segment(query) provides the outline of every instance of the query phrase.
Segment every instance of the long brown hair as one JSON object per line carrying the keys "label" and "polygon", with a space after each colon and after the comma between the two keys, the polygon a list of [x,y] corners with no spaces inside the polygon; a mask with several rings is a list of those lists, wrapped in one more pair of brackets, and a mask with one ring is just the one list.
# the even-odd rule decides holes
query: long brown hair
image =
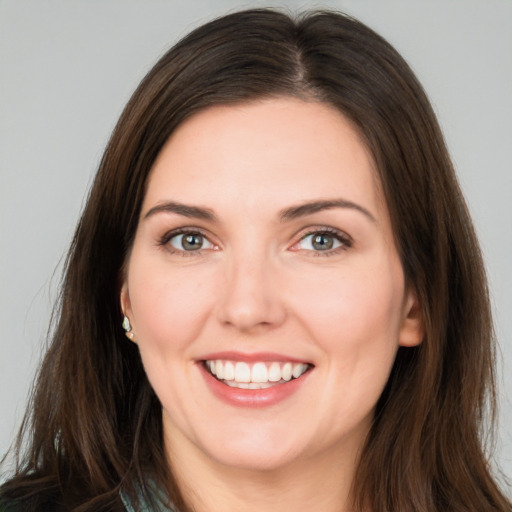
{"label": "long brown hair", "polygon": [[[231,14],[196,29],[162,57],[143,80],[126,107],[108,144],[69,252],[54,333],[37,380],[26,420],[18,441],[17,474],[3,487],[3,496],[33,496],[36,504],[50,498],[66,509],[89,511],[120,509],[119,490],[134,495],[137,487],[145,491],[149,480],[163,487],[179,510],[187,510],[163,452],[161,407],[144,373],[137,347],[127,342],[121,328],[119,293],[122,268],[134,237],[148,174],[162,146],[176,127],[194,113],[209,106],[249,101],[264,97],[285,95],[325,102],[335,106],[358,127],[375,160],[391,217],[397,246],[408,283],[415,288],[424,313],[426,337],[419,347],[400,348],[389,381],[378,403],[374,422],[364,447],[353,488],[354,509],[369,508],[373,512],[510,511],[510,504],[493,481],[482,445],[483,428],[494,412],[493,335],[486,280],[477,240],[438,125],[426,95],[408,65],[388,43],[363,24],[347,16],[329,12],[314,12],[295,19],[274,10],[251,10]],[[23,451],[24,432],[29,443]]]}

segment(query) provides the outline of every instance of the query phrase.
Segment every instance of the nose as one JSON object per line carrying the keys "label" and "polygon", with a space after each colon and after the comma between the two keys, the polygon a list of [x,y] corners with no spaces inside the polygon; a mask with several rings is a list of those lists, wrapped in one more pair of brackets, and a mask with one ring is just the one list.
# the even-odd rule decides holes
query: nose
{"label": "nose", "polygon": [[219,294],[218,309],[218,319],[223,325],[233,327],[242,332],[247,333],[276,328],[283,323],[286,317],[286,310],[283,300],[282,286],[280,282],[278,269],[263,256],[259,257],[253,254],[249,257],[241,257],[236,260],[233,258],[227,265],[222,287]]}

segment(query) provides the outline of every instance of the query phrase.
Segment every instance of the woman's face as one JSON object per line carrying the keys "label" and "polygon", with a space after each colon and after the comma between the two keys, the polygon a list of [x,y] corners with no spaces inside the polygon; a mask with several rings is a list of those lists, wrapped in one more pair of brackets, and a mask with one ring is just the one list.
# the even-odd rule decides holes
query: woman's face
{"label": "woman's face", "polygon": [[148,378],[161,402],[167,447],[175,457],[250,469],[276,469],[298,461],[313,462],[327,456],[355,456],[371,424],[374,407],[386,383],[399,345],[410,346],[421,342],[422,326],[414,293],[406,289],[389,217],[372,159],[354,128],[337,110],[325,104],[289,98],[281,98],[231,106],[218,106],[202,111],[183,123],[169,139],[152,168],[121,296],[123,308],[129,318]]}

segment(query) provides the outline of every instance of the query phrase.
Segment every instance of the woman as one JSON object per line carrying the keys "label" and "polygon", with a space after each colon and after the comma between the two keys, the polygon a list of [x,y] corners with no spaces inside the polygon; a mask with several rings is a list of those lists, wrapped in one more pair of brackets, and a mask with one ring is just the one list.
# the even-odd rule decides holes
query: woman
{"label": "woman", "polygon": [[484,272],[476,238],[432,109],[410,69],[390,45],[358,21],[333,13],[313,13],[296,21],[270,9],[235,13],[198,28],[169,51],[146,76],[125,109],[105,153],[69,253],[57,327],[39,375],[25,430],[31,441],[14,476],[0,492],[8,510],[266,510],[379,511],[511,510],[491,476],[481,446],[480,429],[488,408],[494,406],[492,329]]}

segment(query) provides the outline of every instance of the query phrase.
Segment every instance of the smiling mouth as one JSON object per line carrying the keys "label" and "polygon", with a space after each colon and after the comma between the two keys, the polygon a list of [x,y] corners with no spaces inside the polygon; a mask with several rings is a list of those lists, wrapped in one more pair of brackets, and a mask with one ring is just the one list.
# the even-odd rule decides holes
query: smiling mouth
{"label": "smiling mouth", "polygon": [[275,361],[271,362],[260,362],[248,363],[240,361],[218,360],[207,360],[202,362],[207,372],[219,381],[229,386],[244,389],[266,389],[274,386],[283,384],[301,377],[305,373],[312,368],[312,364],[304,363],[280,362]]}

